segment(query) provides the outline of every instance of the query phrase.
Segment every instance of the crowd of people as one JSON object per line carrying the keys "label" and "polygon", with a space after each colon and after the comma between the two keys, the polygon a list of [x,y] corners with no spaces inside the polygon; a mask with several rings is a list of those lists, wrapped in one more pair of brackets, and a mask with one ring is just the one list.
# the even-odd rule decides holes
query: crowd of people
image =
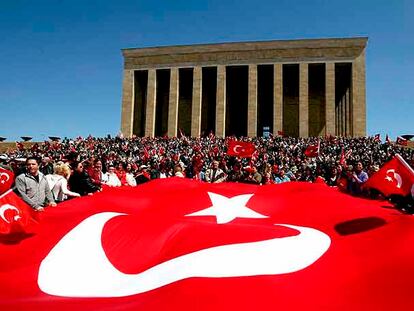
{"label": "crowd of people", "polygon": [[[25,148],[21,145],[0,156],[0,164],[7,166],[15,172],[16,177],[16,190],[34,209],[42,209],[45,201],[49,205],[73,197],[92,194],[106,187],[129,186],[137,186],[152,179],[174,177],[189,178],[211,183],[226,182],[240,182],[256,184],[268,184],[299,181],[325,183],[359,196],[363,191],[362,184],[386,162],[398,153],[412,166],[414,162],[414,150],[389,143],[383,143],[375,137],[352,138],[331,136],[323,138],[298,138],[277,136],[250,138],[218,138],[211,134],[206,137],[196,138],[182,137],[178,138],[159,137],[151,138],[145,137],[123,138],[118,137],[65,139],[53,142],[48,141]],[[228,155],[227,147],[230,140],[237,140],[253,144],[256,150],[250,157],[242,158]],[[306,156],[305,152],[309,146],[319,146],[318,154],[313,157]],[[44,186],[45,195],[39,197],[33,189],[36,184]],[[28,183],[32,193],[27,193]]]}

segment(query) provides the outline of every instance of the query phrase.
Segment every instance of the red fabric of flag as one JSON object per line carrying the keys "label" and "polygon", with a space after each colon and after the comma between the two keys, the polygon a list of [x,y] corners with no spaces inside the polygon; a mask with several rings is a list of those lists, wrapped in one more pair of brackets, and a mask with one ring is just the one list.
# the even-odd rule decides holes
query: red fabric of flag
{"label": "red fabric of flag", "polygon": [[19,232],[23,232],[28,231],[29,226],[31,226],[37,222],[34,217],[34,211],[19,197],[11,190],[8,191],[0,196],[0,236],[2,235]]}
{"label": "red fabric of flag", "polygon": [[246,142],[240,141],[239,141],[232,140],[228,141],[228,148],[227,155],[232,156],[247,158],[252,157],[252,156],[256,149],[255,148],[254,144],[250,142]]}
{"label": "red fabric of flag", "polygon": [[406,196],[412,191],[414,183],[414,172],[412,168],[397,154],[394,158],[382,166],[380,170],[371,176],[365,184],[364,187],[377,189],[387,196],[395,194],[396,195],[401,195]]}
{"label": "red fabric of flag", "polygon": [[310,157],[315,157],[319,156],[319,143],[315,145],[310,145],[306,148],[305,153],[304,151],[305,156]]}
{"label": "red fabric of flag", "polygon": [[67,201],[46,210],[35,234],[13,242],[0,237],[0,310],[79,310],[172,310],[222,311],[237,310],[413,310],[414,304],[412,297],[412,281],[414,277],[414,217],[383,207],[385,203],[355,198],[321,184],[295,182],[262,186],[232,183],[210,184],[179,178],[154,180],[134,188],[112,188],[94,195]]}
{"label": "red fabric of flag", "polygon": [[10,189],[14,181],[14,173],[11,171],[4,168],[0,167],[0,195]]}

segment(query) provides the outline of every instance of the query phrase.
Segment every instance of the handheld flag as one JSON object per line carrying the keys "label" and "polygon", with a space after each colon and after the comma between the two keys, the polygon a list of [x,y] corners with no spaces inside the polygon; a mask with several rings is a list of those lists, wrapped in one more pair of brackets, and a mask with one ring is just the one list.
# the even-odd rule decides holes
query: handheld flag
{"label": "handheld flag", "polygon": [[228,143],[228,149],[227,154],[230,156],[234,156],[247,158],[252,157],[252,156],[256,149],[253,143],[240,141],[230,140]]}
{"label": "handheld flag", "polygon": [[380,170],[371,176],[368,180],[364,185],[365,188],[373,188],[378,190],[386,196],[394,195],[400,195],[404,196],[408,195],[412,191],[414,183],[414,171],[404,160],[401,156],[397,154],[394,158],[382,166]]}

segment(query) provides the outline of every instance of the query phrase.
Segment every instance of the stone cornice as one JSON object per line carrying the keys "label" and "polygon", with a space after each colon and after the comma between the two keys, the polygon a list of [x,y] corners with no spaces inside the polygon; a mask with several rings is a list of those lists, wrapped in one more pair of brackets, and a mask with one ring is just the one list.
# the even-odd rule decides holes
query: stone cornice
{"label": "stone cornice", "polygon": [[358,38],[316,39],[288,40],[272,41],[228,43],[189,45],[159,47],[124,49],[122,51],[124,58],[124,69],[157,68],[180,66],[205,66],[221,64],[239,64],[260,63],[289,62],[300,62],[305,61],[309,62],[330,61],[351,61],[359,55],[365,49],[368,38],[364,37]]}

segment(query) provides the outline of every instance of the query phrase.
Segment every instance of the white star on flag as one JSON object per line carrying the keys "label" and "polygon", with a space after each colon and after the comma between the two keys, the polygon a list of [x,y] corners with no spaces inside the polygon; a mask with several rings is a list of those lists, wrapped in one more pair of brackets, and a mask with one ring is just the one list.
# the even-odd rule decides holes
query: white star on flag
{"label": "white star on flag", "polygon": [[211,207],[186,215],[187,216],[216,216],[217,224],[222,224],[230,222],[236,218],[267,218],[268,216],[258,213],[251,209],[245,206],[246,204],[253,195],[254,194],[247,194],[235,196],[230,198],[214,193],[208,192],[208,194],[212,203]]}

